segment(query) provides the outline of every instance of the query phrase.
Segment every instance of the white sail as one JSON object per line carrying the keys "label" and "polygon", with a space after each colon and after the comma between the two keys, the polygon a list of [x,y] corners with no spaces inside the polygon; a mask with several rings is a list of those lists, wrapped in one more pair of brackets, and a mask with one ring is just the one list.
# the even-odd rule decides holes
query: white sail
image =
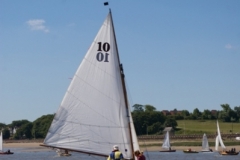
{"label": "white sail", "polygon": [[[217,120],[217,131],[218,135],[216,139],[216,144],[218,140],[218,142],[219,142],[223,150],[224,149],[226,148],[222,140],[221,135],[221,134],[220,130],[219,125]],[[218,145],[219,145],[219,144],[218,143]],[[216,147],[215,146],[215,148],[216,148]]]}
{"label": "white sail", "polygon": [[112,149],[112,145],[118,145],[123,154],[124,158],[129,158],[134,159],[133,154],[134,150],[138,150],[139,148],[131,114],[127,106],[128,103],[124,84],[124,80],[123,70],[119,59],[116,40],[113,25],[111,12],[110,11],[93,42],[80,65],[73,78],[70,85],[54,118],[46,137],[44,141],[44,145],[59,148],[82,152],[95,155],[108,156]]}
{"label": "white sail", "polygon": [[207,137],[205,133],[204,134],[202,140],[202,150],[205,151],[209,151],[209,145]]}
{"label": "white sail", "polygon": [[219,139],[217,135],[216,137],[215,146],[215,150],[218,151],[219,143]]}
{"label": "white sail", "polygon": [[171,147],[170,144],[169,132],[167,130],[167,133],[166,133],[163,141],[162,148],[169,149]]}
{"label": "white sail", "polygon": [[2,131],[0,134],[0,151],[3,151],[3,142]]}

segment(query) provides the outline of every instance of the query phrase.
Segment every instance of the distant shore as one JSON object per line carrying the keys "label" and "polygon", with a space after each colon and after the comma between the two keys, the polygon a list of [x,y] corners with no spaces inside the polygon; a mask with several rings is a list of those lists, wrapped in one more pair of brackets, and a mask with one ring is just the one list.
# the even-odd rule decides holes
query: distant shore
{"label": "distant shore", "polygon": [[[41,143],[42,145],[42,142],[31,142],[25,143],[21,142],[17,143],[16,142],[12,143],[4,143],[3,145],[5,150],[13,148],[22,148],[24,152],[25,151],[42,151],[47,150],[51,151],[53,149],[40,146]],[[162,150],[161,146],[144,146],[143,142],[139,142],[140,148],[140,150],[145,152],[148,151],[158,151]],[[180,151],[191,148],[192,150],[201,151],[201,146],[178,146],[174,147],[173,145],[172,149],[174,149],[178,151]],[[237,150],[235,151],[240,151],[240,146],[226,146],[228,151],[229,150],[232,148],[234,148]],[[216,149],[214,147],[210,147],[214,150]],[[149,144],[151,144],[151,142],[146,142]],[[145,141],[144,143],[146,143]]]}

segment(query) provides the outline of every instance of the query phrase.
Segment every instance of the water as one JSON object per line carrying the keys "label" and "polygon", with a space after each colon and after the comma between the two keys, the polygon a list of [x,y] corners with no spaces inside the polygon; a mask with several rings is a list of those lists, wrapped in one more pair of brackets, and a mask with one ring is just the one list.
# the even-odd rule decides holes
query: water
{"label": "water", "polygon": [[[9,148],[10,150],[14,152],[14,154],[12,155],[0,155],[0,160],[106,160],[106,158],[100,157],[91,156],[79,153],[73,152],[72,151],[72,156],[68,157],[59,157],[54,150],[34,150],[34,148],[30,149],[22,148]],[[178,151],[170,153],[154,152],[147,152],[145,151],[144,153],[147,159],[148,160],[240,160],[240,154],[236,156],[222,156],[217,153],[218,152],[208,153],[200,153],[202,152],[196,153],[188,154],[181,152],[183,151]]]}

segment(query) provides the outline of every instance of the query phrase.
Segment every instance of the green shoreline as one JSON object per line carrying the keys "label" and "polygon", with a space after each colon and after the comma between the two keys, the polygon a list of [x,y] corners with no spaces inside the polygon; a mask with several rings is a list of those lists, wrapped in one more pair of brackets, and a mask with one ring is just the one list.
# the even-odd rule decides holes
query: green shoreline
{"label": "green shoreline", "polygon": [[[176,146],[202,146],[202,142],[196,141],[198,142],[177,142],[171,143],[171,147],[172,145],[173,147]],[[161,143],[150,143],[144,144],[146,143],[142,143],[141,142],[140,147],[149,146],[147,147],[154,146],[160,146],[163,144]],[[240,142],[226,141],[223,143],[227,146],[237,146],[239,145],[240,147]],[[209,142],[209,146],[213,147],[215,146],[215,142]]]}

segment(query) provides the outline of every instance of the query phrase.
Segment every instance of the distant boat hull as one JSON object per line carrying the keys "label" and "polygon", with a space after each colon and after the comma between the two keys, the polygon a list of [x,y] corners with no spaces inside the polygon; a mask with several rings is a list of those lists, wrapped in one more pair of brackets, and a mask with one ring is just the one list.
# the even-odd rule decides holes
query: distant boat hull
{"label": "distant boat hull", "polygon": [[198,151],[195,151],[193,150],[194,151],[190,150],[192,151],[188,150],[183,150],[184,153],[198,153]]}
{"label": "distant boat hull", "polygon": [[176,152],[176,150],[161,150],[158,152]]}
{"label": "distant boat hull", "polygon": [[200,152],[209,153],[213,153],[213,151],[211,150],[203,150]]}
{"label": "distant boat hull", "polygon": [[59,153],[57,154],[60,156],[71,156],[71,154]]}
{"label": "distant boat hull", "polygon": [[240,153],[238,152],[230,152],[224,151],[220,151],[219,154],[222,155],[238,155]]}
{"label": "distant boat hull", "polygon": [[15,154],[12,152],[0,152],[0,154],[5,155]]}

